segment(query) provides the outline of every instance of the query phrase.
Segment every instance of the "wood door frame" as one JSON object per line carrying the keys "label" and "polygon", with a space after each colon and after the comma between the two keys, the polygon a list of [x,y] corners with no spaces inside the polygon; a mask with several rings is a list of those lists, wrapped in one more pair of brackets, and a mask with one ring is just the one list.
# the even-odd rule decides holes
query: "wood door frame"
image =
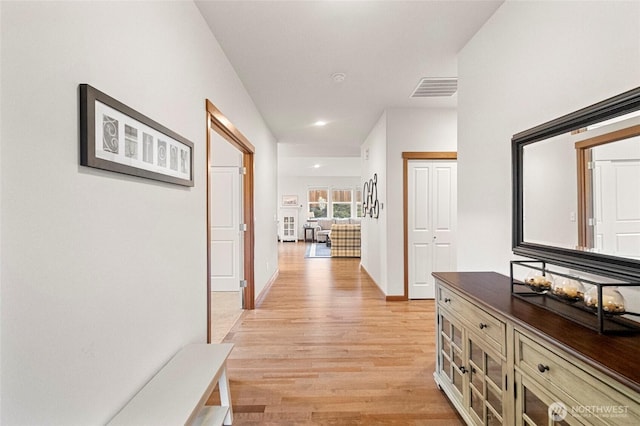
{"label": "wood door frame", "polygon": [[408,301],[409,270],[408,259],[409,255],[408,240],[408,162],[411,160],[457,160],[457,152],[402,152],[403,166],[403,227],[404,249],[404,294],[400,296],[387,296],[385,300],[392,301]]}
{"label": "wood door frame", "polygon": [[207,124],[207,147],[206,151],[207,159],[206,163],[207,169],[206,221],[207,249],[207,342],[211,344],[211,238],[210,229],[211,201],[210,197],[211,185],[210,181],[211,167],[211,148],[210,131],[214,130],[242,153],[243,166],[246,170],[242,184],[243,210],[243,220],[247,227],[243,241],[244,250],[243,259],[244,278],[247,282],[247,286],[243,290],[243,309],[251,310],[255,308],[254,257],[255,232],[254,219],[254,164],[255,148],[249,141],[221,112],[208,98],[206,102]]}
{"label": "wood door frame", "polygon": [[593,228],[588,225],[589,214],[593,209],[593,199],[586,194],[591,194],[593,190],[593,183],[592,174],[587,172],[589,163],[592,162],[592,155],[591,148],[640,135],[640,125],[635,125],[629,127],[580,141],[576,142],[575,146],[577,158],[577,175],[578,190],[577,194],[578,202],[578,244],[579,248],[593,248],[594,242]]}

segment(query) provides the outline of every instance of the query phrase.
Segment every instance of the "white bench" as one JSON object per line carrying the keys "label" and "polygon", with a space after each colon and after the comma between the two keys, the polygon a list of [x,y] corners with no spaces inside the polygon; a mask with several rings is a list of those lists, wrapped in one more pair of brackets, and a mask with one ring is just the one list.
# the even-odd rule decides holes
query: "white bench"
{"label": "white bench", "polygon": [[[113,426],[124,425],[138,426],[147,425],[165,425],[169,426],[184,425],[232,425],[233,416],[229,385],[226,369],[226,361],[232,350],[234,344],[192,344],[184,347],[142,388],[108,424]],[[221,406],[205,406],[205,403],[217,384],[219,386]]]}

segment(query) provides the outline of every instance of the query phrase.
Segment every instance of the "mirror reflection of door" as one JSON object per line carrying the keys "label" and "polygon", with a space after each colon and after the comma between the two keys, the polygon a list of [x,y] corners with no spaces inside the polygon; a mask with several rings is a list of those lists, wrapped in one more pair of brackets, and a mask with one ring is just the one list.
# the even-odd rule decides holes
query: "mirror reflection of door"
{"label": "mirror reflection of door", "polygon": [[[594,247],[597,251],[629,258],[640,259],[640,157],[632,161],[622,160],[594,160],[594,166],[592,171],[594,178],[593,196],[594,200],[593,223]],[[636,194],[635,198],[628,194]],[[640,150],[640,138],[638,145]]]}
{"label": "mirror reflection of door", "polygon": [[640,125],[586,139],[576,143],[578,162],[579,239],[579,246],[586,250],[629,258],[640,259]]}

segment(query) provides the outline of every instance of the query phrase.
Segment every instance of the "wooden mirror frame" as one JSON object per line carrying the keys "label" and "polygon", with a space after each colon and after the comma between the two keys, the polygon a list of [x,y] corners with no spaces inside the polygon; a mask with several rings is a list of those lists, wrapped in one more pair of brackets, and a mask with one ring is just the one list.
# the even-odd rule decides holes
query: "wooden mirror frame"
{"label": "wooden mirror frame", "polygon": [[512,201],[513,205],[512,214],[512,245],[514,254],[545,261],[553,264],[596,274],[629,281],[640,282],[640,261],[621,257],[529,242],[524,240],[523,215],[523,148],[527,145],[545,140],[555,136],[573,131],[635,111],[640,110],[640,87],[629,91],[522,132],[515,134],[512,138]]}

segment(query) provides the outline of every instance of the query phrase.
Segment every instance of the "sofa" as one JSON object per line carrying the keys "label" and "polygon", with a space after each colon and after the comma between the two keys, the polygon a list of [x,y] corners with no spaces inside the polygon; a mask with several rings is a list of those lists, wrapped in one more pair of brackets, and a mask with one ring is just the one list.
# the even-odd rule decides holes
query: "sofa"
{"label": "sofa", "polygon": [[331,257],[361,257],[361,224],[333,224],[331,230],[330,236],[331,246]]}
{"label": "sofa", "polygon": [[360,224],[360,219],[346,218],[342,218],[340,219],[318,219],[317,222],[315,234],[318,242],[327,242],[327,236],[331,231],[332,225],[337,224]]}

